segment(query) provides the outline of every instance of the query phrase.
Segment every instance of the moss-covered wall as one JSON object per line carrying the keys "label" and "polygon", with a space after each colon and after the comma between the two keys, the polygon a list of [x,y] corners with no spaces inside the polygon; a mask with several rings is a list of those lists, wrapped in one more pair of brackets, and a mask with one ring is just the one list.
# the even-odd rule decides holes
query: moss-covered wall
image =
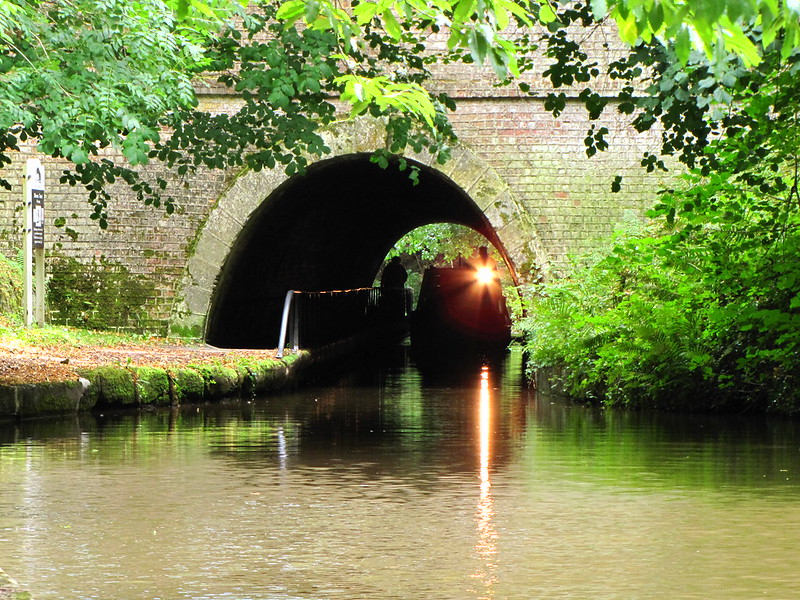
{"label": "moss-covered wall", "polygon": [[15,261],[8,258],[0,254],[0,314],[11,316],[13,315],[22,318],[22,296],[23,280],[22,265]]}
{"label": "moss-covered wall", "polygon": [[[190,249],[200,224],[204,222],[210,208],[226,185],[227,173],[201,171],[198,177],[186,182],[174,177],[170,192],[176,197],[179,207],[175,214],[168,216],[161,210],[142,205],[126,187],[118,185],[114,188],[114,199],[109,209],[109,225],[105,231],[89,218],[90,210],[86,193],[81,188],[59,183],[58,178],[62,165],[57,161],[39,156],[46,168],[46,221],[45,240],[49,274],[54,261],[73,258],[87,272],[125,270],[129,281],[142,282],[148,289],[144,297],[137,285],[120,286],[117,300],[133,310],[132,320],[143,330],[159,333],[166,329]],[[3,169],[4,176],[14,184],[11,191],[0,190],[0,250],[7,257],[18,257],[22,244],[20,203],[22,196],[21,177],[26,159],[36,155],[30,151],[15,155],[12,165]],[[78,233],[76,237],[69,235],[65,228],[56,228],[52,222],[58,217],[66,217],[66,226]],[[82,270],[73,270],[77,277]]]}
{"label": "moss-covered wall", "polygon": [[[47,321],[52,324],[75,326],[88,329],[137,331],[153,327],[147,309],[148,301],[157,295],[155,282],[142,273],[134,273],[125,265],[102,256],[85,263],[73,257],[55,254],[48,263],[49,277],[47,288]],[[145,257],[152,251],[145,249]]]}

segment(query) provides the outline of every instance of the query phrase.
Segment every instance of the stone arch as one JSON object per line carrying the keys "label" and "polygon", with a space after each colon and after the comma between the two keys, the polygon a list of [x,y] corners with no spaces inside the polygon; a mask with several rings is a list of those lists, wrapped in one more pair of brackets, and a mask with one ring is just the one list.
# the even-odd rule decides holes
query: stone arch
{"label": "stone arch", "polygon": [[[264,208],[287,191],[297,178],[288,178],[280,168],[267,171],[243,171],[221,195],[198,232],[193,252],[188,261],[172,323],[206,337],[209,317],[227,264],[236,260],[232,256],[247,227]],[[465,213],[454,220],[480,231],[495,245],[507,263],[515,279],[524,281],[547,272],[549,262],[540,242],[530,215],[515,198],[509,187],[490,166],[467,148],[459,145],[453,150],[451,159],[444,165],[439,165],[430,155],[423,153],[406,153],[406,158],[413,161],[432,176],[439,188],[461,196],[465,211],[473,211],[468,218]],[[325,134],[326,141],[331,150],[330,155],[309,166],[309,172],[320,166],[340,164],[352,157],[365,157],[375,149],[386,145],[386,133],[381,123],[373,119],[360,119],[336,125]],[[439,220],[452,220],[434,216],[407,229]]]}

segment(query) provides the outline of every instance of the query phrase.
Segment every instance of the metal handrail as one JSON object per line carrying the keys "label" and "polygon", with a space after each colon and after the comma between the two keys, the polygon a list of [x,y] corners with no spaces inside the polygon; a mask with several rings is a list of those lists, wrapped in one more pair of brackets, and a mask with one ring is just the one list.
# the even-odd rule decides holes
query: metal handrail
{"label": "metal handrail", "polygon": [[[326,343],[330,341],[325,339],[325,334],[332,335],[329,328],[326,332],[324,325],[331,321],[338,321],[342,319],[344,324],[351,323],[357,327],[368,327],[390,315],[383,303],[385,288],[356,288],[355,289],[333,290],[311,292],[288,290],[285,296],[276,358],[283,358],[286,345],[287,336],[291,337],[292,350],[298,351],[300,343],[300,325],[307,329],[316,325],[323,325],[322,342],[319,336],[311,335],[312,343]],[[401,310],[404,317],[410,308],[410,289],[398,290],[392,289],[392,294],[402,290],[403,298]],[[336,304],[336,295],[355,295],[357,300],[361,297],[361,304]],[[321,322],[319,319],[321,310],[329,310]],[[310,343],[304,333],[305,343]],[[341,317],[341,310],[345,311],[345,316]]]}
{"label": "metal handrail", "polygon": [[[286,336],[288,328],[288,319],[292,304],[293,298],[296,292],[293,290],[289,290],[285,296],[281,325],[278,348],[276,355],[277,358],[283,358]],[[293,328],[295,334],[293,337],[294,343],[293,350],[298,351],[298,346],[297,327]]]}

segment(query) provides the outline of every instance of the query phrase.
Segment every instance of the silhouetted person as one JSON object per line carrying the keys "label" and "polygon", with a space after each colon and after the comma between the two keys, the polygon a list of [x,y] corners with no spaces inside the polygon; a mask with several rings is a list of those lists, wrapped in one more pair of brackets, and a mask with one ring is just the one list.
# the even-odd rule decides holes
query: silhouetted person
{"label": "silhouetted person", "polygon": [[381,288],[403,288],[408,277],[406,269],[402,266],[401,261],[399,256],[394,256],[384,269],[381,278]]}
{"label": "silhouetted person", "polygon": [[404,287],[408,276],[406,270],[401,263],[399,256],[394,256],[384,268],[381,276],[382,302],[388,316],[392,318],[405,316],[405,294]]}
{"label": "silhouetted person", "polygon": [[488,268],[495,272],[497,267],[496,261],[489,255],[488,248],[485,246],[480,246],[478,250],[478,258],[471,258],[468,262],[470,268],[477,270],[483,268]]}

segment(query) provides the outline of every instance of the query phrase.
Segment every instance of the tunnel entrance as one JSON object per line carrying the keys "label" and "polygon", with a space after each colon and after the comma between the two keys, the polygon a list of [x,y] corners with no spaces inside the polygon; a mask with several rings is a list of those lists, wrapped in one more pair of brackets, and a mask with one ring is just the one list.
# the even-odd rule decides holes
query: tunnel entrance
{"label": "tunnel entrance", "polygon": [[213,293],[206,329],[206,341],[219,347],[268,348],[277,344],[283,300],[287,290],[317,291],[371,286],[387,253],[396,241],[415,228],[435,222],[451,222],[475,229],[495,245],[513,269],[501,242],[485,215],[461,188],[440,172],[419,163],[419,182],[415,186],[407,170],[402,171],[396,161],[384,169],[371,162],[369,154],[355,154],[322,161],[310,166],[305,174],[289,179],[271,193],[251,215],[236,239],[225,261]]}

